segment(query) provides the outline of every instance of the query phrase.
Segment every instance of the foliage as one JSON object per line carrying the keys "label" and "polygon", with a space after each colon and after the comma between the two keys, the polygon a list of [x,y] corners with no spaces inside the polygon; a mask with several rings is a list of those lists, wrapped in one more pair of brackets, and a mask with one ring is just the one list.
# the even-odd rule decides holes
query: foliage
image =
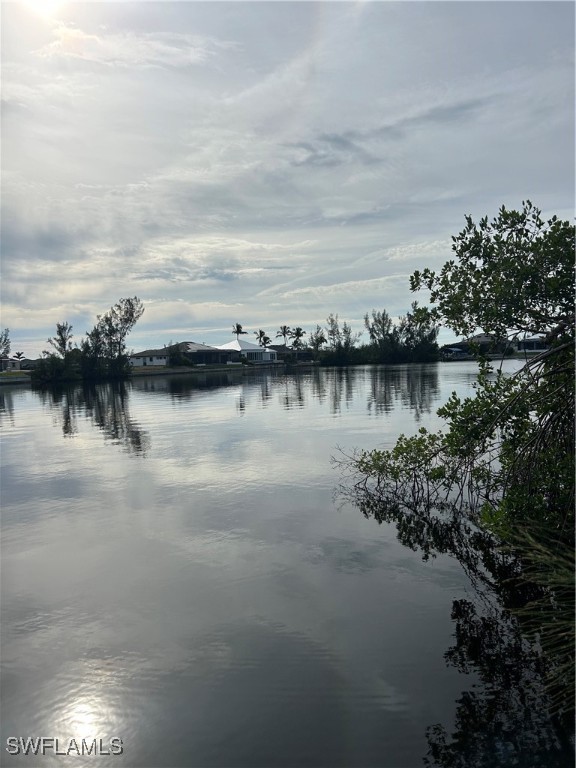
{"label": "foliage", "polygon": [[287,344],[287,339],[291,336],[291,331],[290,327],[286,325],[281,325],[279,330],[276,334],[276,338],[282,337],[284,341],[284,346],[288,345]]}
{"label": "foliage", "polygon": [[8,357],[10,353],[11,345],[9,334],[10,332],[8,328],[6,328],[0,332],[0,357]]}
{"label": "foliage", "polygon": [[243,330],[243,326],[236,322],[232,328],[232,334],[237,336],[237,340],[239,339],[239,335],[245,335],[249,332]]}
{"label": "foliage", "polygon": [[298,348],[302,346],[303,342],[302,343],[303,338],[306,333],[301,327],[295,327],[290,333],[290,338],[292,339],[292,343],[293,347]]}
{"label": "foliage", "polygon": [[181,345],[169,343],[167,347],[168,357],[168,363],[170,367],[189,367],[193,365],[192,361],[184,352]]}
{"label": "foliage", "polygon": [[330,365],[337,365],[350,364],[356,361],[355,358],[354,349],[362,333],[353,333],[351,325],[345,321],[340,327],[338,315],[330,314],[327,319],[327,328],[326,335],[329,346],[329,350],[324,356],[323,362]]}
{"label": "foliage", "polygon": [[453,241],[452,249],[458,259],[447,261],[438,275],[429,269],[414,272],[409,282],[413,291],[425,288],[431,291],[431,302],[437,305],[433,312],[435,319],[442,319],[458,335],[471,336],[477,328],[497,336],[509,336],[511,331],[532,334],[547,332],[557,336],[574,324],[574,227],[567,221],[559,221],[555,215],[547,221],[541,220],[540,211],[526,200],[521,211],[509,211],[503,206],[491,223],[486,216],[476,225],[470,216],[466,216],[466,228]]}
{"label": "foliage", "polygon": [[126,352],[126,337],[143,314],[144,307],[140,299],[136,296],[132,298],[122,298],[103,315],[97,317],[97,322],[93,329],[88,334],[82,346],[82,350],[86,365],[85,370],[92,376],[108,375],[113,377],[126,375],[129,370],[129,361]]}
{"label": "foliage", "polygon": [[[434,306],[422,316],[414,304],[410,321],[432,331],[434,324],[443,321],[456,333],[469,335],[477,329],[500,337],[518,333],[546,334],[550,349],[530,359],[513,375],[506,376],[482,358],[474,396],[460,399],[454,392],[438,413],[445,421],[445,429],[433,434],[422,428],[412,437],[401,436],[392,451],[359,451],[345,463],[352,476],[351,494],[366,516],[397,523],[400,538],[409,546],[420,545],[426,557],[433,551],[451,551],[474,578],[498,592],[505,610],[515,610],[521,630],[537,632],[545,654],[552,711],[564,716],[573,709],[573,698],[564,696],[562,701],[553,695],[560,677],[573,679],[573,605],[568,602],[565,588],[554,575],[560,571],[566,576],[569,561],[573,562],[574,532],[574,229],[566,222],[541,220],[539,211],[527,202],[521,212],[502,210],[490,224],[485,217],[477,227],[468,216],[465,229],[452,241],[456,259],[448,262],[438,275],[428,270],[411,276],[412,289],[429,288]],[[377,340],[382,318],[372,315],[373,335]],[[558,614],[571,615],[572,619],[558,625]],[[524,611],[531,605],[530,620]]]}
{"label": "foliage", "polygon": [[259,345],[265,348],[271,343],[271,339],[267,336],[266,332],[260,329],[254,332],[257,338]]}
{"label": "foliage", "polygon": [[56,336],[52,337],[47,340],[50,345],[55,349],[58,356],[63,359],[65,358],[67,353],[72,349],[72,325],[66,322],[56,324],[56,329],[57,327]]}
{"label": "foliage", "polygon": [[314,355],[314,359],[317,359],[320,351],[322,347],[327,343],[327,340],[324,331],[321,326],[317,324],[315,330],[310,333],[309,340],[309,345],[312,350]]}
{"label": "foliage", "polygon": [[367,312],[364,317],[364,323],[367,330],[370,343],[365,353],[371,362],[381,363],[428,362],[438,359],[438,349],[436,341],[438,333],[438,326],[433,315],[427,308],[419,307],[417,302],[413,302],[410,311],[404,316],[399,318],[398,324],[394,324],[386,310],[378,311],[373,309],[370,317]]}
{"label": "foliage", "polygon": [[43,358],[32,372],[33,379],[39,384],[51,384],[69,381],[81,378],[89,380],[125,376],[129,371],[129,360],[126,350],[126,338],[144,311],[144,306],[138,297],[121,299],[102,316],[98,316],[96,324],[81,342],[80,347],[72,347],[72,327],[68,322],[57,323],[56,335],[47,341],[56,349],[56,354],[45,352]]}

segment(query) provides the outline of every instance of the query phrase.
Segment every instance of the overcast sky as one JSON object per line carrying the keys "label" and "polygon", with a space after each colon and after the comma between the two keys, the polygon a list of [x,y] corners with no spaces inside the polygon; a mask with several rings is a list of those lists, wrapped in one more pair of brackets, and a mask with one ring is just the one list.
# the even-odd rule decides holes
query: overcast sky
{"label": "overcast sky", "polygon": [[[77,341],[119,297],[140,296],[146,311],[128,341],[134,351],[184,340],[217,344],[232,340],[231,326],[239,321],[250,334],[262,327],[273,338],[282,323],[309,331],[333,312],[360,331],[364,312],[385,308],[393,317],[405,313],[415,298],[426,304],[427,296],[410,294],[408,277],[415,269],[438,268],[451,257],[451,237],[463,229],[465,214],[494,216],[501,204],[516,208],[529,198],[547,215],[574,216],[574,4],[570,2],[135,2],[30,2],[2,3],[2,327],[10,327],[13,351],[38,356],[60,320],[72,323]],[[38,4],[51,8],[49,16],[38,11]],[[440,341],[454,339],[448,330]]]}

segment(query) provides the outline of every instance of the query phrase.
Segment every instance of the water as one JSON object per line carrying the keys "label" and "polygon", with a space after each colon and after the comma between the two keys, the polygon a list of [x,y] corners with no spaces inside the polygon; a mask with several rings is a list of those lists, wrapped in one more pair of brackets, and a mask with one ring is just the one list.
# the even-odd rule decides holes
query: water
{"label": "water", "polygon": [[475,596],[458,562],[444,555],[424,563],[420,554],[398,544],[392,526],[379,526],[333,498],[340,474],[330,460],[359,447],[391,447],[399,434],[439,426],[435,412],[453,390],[470,395],[477,368],[471,361],[439,365],[326,369],[290,375],[260,371],[241,378],[238,374],[139,378],[130,383],[44,394],[15,387],[0,389],[2,424],[2,766],[94,764],[95,757],[28,756],[7,754],[7,737],[59,737],[61,751],[74,739],[122,739],[122,755],[96,757],[98,765],[245,768],[285,766],[376,766],[414,768],[427,753],[426,728],[438,723],[452,730],[459,696],[478,682],[473,672],[461,674],[443,658],[454,641],[452,601]]}

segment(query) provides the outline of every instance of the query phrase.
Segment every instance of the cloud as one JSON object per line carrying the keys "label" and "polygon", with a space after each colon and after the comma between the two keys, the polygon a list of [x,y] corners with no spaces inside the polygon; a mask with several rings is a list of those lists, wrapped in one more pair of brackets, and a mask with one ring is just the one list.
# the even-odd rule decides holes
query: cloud
{"label": "cloud", "polygon": [[[62,7],[59,24],[36,21],[14,2],[3,9],[3,95],[2,264],[3,317],[15,339],[37,328],[40,346],[58,321],[103,312],[122,295],[140,295],[147,306],[144,347],[167,341],[164,329],[189,328],[188,318],[206,331],[204,341],[226,341],[232,321],[263,327],[322,323],[331,311],[350,321],[377,307],[402,315],[413,300],[407,277],[414,269],[437,268],[450,256],[450,237],[462,230],[467,212],[477,218],[530,198],[548,214],[572,216],[574,195],[573,8],[568,4],[523,3],[521,15],[506,4],[364,4],[325,4],[70,3]],[[57,299],[57,316],[49,317]]]}
{"label": "cloud", "polygon": [[137,33],[129,31],[119,33],[101,32],[97,34],[89,34],[76,27],[65,25],[59,25],[53,31],[53,41],[35,51],[36,55],[44,59],[59,58],[73,58],[104,65],[182,67],[204,63],[215,55],[219,48],[230,47],[230,43],[218,42],[188,34]]}
{"label": "cloud", "polygon": [[277,297],[281,299],[302,299],[309,298],[317,301],[341,299],[348,297],[355,297],[359,295],[370,296],[376,293],[387,293],[400,284],[407,282],[409,274],[396,274],[391,276],[335,283],[326,285],[318,285],[293,289],[286,291],[275,289],[270,289],[259,295],[272,295],[277,292]]}

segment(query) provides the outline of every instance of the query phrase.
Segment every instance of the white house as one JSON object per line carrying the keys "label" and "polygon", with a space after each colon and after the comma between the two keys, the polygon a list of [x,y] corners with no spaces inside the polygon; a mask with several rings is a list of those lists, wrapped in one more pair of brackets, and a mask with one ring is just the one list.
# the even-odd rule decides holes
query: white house
{"label": "white house", "polygon": [[240,352],[240,355],[250,362],[259,363],[274,363],[278,362],[277,354],[275,350],[265,348],[247,341],[236,339],[225,344],[216,347],[221,350],[231,350]]}
{"label": "white house", "polygon": [[169,357],[168,349],[164,348],[165,349],[151,349],[136,353],[130,356],[129,361],[131,365],[135,367],[152,366],[164,366],[168,365]]}

